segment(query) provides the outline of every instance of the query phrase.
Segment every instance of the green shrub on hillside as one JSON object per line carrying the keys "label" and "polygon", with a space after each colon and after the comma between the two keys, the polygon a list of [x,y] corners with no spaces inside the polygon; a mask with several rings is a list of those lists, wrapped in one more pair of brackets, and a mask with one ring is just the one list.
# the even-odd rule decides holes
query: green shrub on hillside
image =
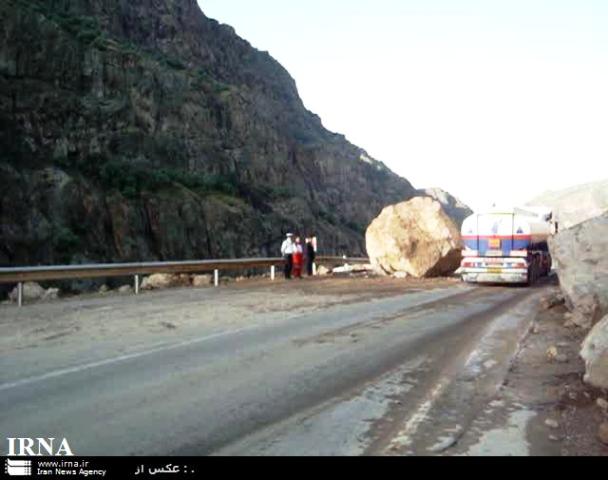
{"label": "green shrub on hillside", "polygon": [[121,160],[110,160],[99,167],[98,178],[105,187],[116,189],[126,197],[133,198],[145,191],[153,192],[176,183],[201,193],[210,193],[215,192],[233,196],[239,193],[239,183],[232,175],[210,175],[199,173],[188,172],[181,170],[169,168],[156,169],[148,165],[140,165]]}

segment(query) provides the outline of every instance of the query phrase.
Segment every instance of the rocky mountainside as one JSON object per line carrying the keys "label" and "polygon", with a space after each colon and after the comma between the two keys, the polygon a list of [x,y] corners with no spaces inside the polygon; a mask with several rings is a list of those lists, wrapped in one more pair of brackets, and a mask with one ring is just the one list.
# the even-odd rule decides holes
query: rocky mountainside
{"label": "rocky mountainside", "polygon": [[575,186],[562,190],[545,192],[527,203],[529,205],[537,205],[551,207],[554,212],[554,216],[559,223],[560,228],[568,228],[600,215],[604,212],[608,212],[608,179],[601,181]]}
{"label": "rocky mountainside", "polygon": [[326,131],[318,117],[305,109],[292,78],[268,53],[257,51],[230,28],[206,17],[193,0],[2,0],[0,10],[0,265],[43,264],[277,255],[280,241],[287,230],[316,233],[323,253],[364,254],[364,229],[384,206],[411,198],[416,192],[412,185],[339,135]]}

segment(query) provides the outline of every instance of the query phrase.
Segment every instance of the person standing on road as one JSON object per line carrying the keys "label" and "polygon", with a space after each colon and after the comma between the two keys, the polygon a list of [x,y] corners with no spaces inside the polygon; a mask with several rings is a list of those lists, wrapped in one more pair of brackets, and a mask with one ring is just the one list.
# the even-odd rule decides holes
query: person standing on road
{"label": "person standing on road", "polygon": [[301,279],[302,278],[303,256],[303,249],[300,237],[296,237],[295,242],[293,257],[293,271],[294,277]]}
{"label": "person standing on road", "polygon": [[306,251],[305,249],[306,257],[306,268],[308,277],[313,275],[313,265],[315,258],[316,254],[312,238],[306,238]]}
{"label": "person standing on road", "polygon": [[293,237],[293,234],[287,232],[286,238],[282,244],[281,249],[281,253],[284,259],[284,275],[286,279],[291,279],[291,273],[293,265],[293,255],[295,248],[292,237]]}

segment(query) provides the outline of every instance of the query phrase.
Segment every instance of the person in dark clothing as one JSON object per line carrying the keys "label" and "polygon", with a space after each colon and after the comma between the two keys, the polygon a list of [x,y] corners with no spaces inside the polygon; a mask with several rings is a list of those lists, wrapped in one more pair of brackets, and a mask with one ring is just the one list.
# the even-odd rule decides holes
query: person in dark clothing
{"label": "person in dark clothing", "polygon": [[306,268],[308,277],[313,275],[313,265],[316,255],[315,249],[313,243],[312,238],[306,238],[306,248],[305,252],[306,258]]}

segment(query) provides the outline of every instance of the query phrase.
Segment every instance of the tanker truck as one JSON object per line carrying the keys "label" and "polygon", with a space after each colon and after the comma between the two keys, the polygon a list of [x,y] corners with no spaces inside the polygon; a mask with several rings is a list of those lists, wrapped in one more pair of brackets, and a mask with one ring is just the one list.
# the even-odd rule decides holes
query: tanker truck
{"label": "tanker truck", "polygon": [[462,281],[476,283],[510,283],[532,285],[538,278],[550,274],[552,262],[547,243],[548,237],[556,231],[557,226],[552,220],[552,210],[542,207],[506,208],[504,209],[492,208],[485,212],[473,214],[464,220],[461,231],[463,243],[462,260],[460,270]]}

